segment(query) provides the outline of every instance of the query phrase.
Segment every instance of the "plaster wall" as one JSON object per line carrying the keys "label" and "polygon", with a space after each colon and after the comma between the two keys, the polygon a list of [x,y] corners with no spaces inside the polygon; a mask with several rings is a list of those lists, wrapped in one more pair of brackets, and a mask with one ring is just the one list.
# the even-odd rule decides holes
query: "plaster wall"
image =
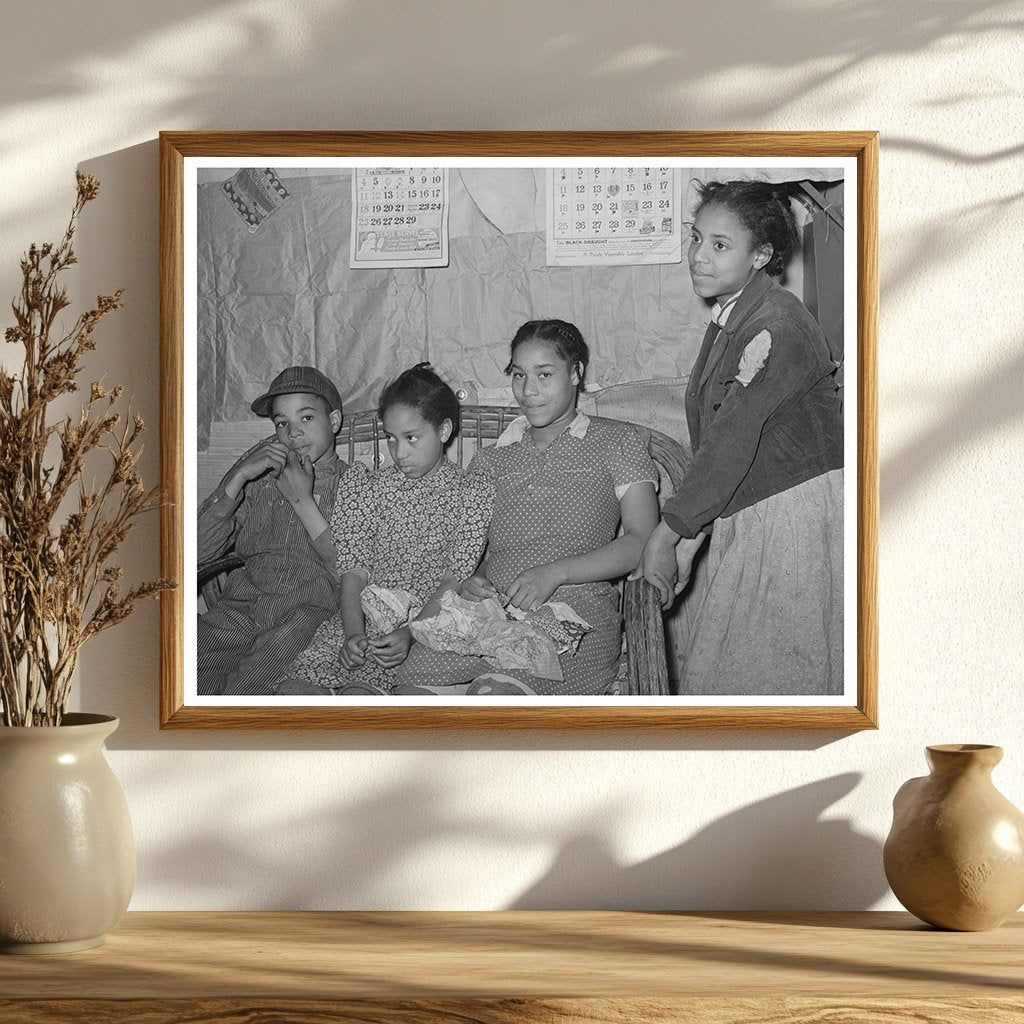
{"label": "plaster wall", "polygon": [[[158,614],[154,603],[86,648],[81,667],[80,706],[121,716],[108,756],[128,792],[140,850],[135,909],[894,908],[880,865],[892,795],[904,779],[924,771],[923,746],[932,742],[994,742],[1007,748],[995,781],[1012,801],[1024,807],[1024,546],[1019,533],[1024,499],[1024,320],[1020,282],[1024,200],[1019,3],[981,0],[843,4],[798,0],[573,4],[560,0],[418,3],[347,0],[97,0],[87,5],[7,0],[0,50],[0,295],[14,295],[18,257],[30,242],[59,238],[72,200],[76,165],[102,179],[103,193],[83,218],[74,308],[124,284],[127,308],[104,321],[89,371],[124,383],[153,430],[143,469],[155,481],[158,419],[157,132],[162,129],[878,129],[882,134],[880,189],[880,731],[853,735],[760,733],[612,734],[161,733],[157,728]],[[156,518],[137,531],[124,554],[130,577],[159,572]]]}

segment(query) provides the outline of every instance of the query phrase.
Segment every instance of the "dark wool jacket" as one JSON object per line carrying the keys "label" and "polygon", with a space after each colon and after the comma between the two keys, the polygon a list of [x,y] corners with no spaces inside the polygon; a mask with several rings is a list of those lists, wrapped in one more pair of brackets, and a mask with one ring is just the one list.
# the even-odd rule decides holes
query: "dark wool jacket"
{"label": "dark wool jacket", "polygon": [[686,393],[686,411],[693,453],[692,464],[677,493],[666,502],[663,512],[666,523],[679,535],[690,538],[710,529],[715,518],[729,516],[764,499],[843,465],[843,427],[833,365],[823,333],[809,311],[797,298],[760,270],[741,294],[721,331],[709,329],[693,367]]}

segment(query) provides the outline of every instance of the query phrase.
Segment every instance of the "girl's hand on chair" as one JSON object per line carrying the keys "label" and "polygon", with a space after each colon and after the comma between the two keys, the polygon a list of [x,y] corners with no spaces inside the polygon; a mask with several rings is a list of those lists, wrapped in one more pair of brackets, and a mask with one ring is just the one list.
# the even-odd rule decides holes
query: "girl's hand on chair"
{"label": "girl's hand on chair", "polygon": [[368,650],[370,657],[383,668],[394,668],[404,662],[408,655],[413,640],[409,628],[404,626],[380,638],[368,642]]}
{"label": "girl's hand on chair", "polygon": [[368,639],[364,634],[358,634],[346,639],[339,653],[339,664],[347,671],[352,671],[365,664]]}
{"label": "girl's hand on chair", "polygon": [[677,594],[681,592],[689,577],[688,570],[685,579],[680,579],[675,544],[659,542],[653,534],[644,549],[637,575],[641,576],[654,586],[658,591],[663,609],[668,609]]}
{"label": "girl's hand on chair", "polygon": [[510,604],[524,611],[531,611],[548,601],[556,589],[565,582],[560,572],[553,563],[530,568],[519,574],[505,592]]}
{"label": "girl's hand on chair", "polygon": [[460,596],[468,600],[477,602],[499,596],[497,590],[487,577],[475,574],[463,582],[459,589]]}

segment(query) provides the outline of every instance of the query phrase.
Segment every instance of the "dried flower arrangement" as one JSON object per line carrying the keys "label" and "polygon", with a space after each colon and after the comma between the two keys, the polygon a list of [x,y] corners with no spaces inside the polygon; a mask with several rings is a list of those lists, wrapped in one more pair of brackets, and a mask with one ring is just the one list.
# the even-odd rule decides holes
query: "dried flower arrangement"
{"label": "dried flower arrangement", "polygon": [[[50,404],[60,397],[75,392],[84,354],[95,349],[93,330],[103,317],[121,306],[122,290],[97,298],[96,307],[80,315],[69,331],[57,326],[57,317],[71,302],[57,277],[77,260],[72,245],[80,213],[99,192],[99,183],[93,176],[77,173],[77,200],[61,243],[32,245],[21,262],[22,286],[12,305],[16,324],[5,331],[6,342],[25,347],[24,367],[17,377],[0,369],[0,701],[4,726],[59,725],[68,704],[79,652],[84,642],[130,615],[137,601],[173,585],[160,578],[121,590],[122,568],[109,562],[138,516],[159,506],[158,488],[146,491],[137,470],[144,421],[129,408],[124,418],[112,409],[124,393],[121,385],[108,389],[95,380],[80,414],[49,423]],[[95,452],[112,462],[105,484],[85,484],[85,459]]]}

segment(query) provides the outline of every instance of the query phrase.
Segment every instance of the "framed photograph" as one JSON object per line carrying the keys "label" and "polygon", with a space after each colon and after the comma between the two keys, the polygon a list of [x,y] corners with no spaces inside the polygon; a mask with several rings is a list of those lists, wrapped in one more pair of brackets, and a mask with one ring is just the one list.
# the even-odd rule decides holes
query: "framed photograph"
{"label": "framed photograph", "polygon": [[486,133],[161,132],[162,566],[179,587],[162,595],[162,728],[727,728],[852,730],[877,727],[877,449],[876,444],[877,132]]}

